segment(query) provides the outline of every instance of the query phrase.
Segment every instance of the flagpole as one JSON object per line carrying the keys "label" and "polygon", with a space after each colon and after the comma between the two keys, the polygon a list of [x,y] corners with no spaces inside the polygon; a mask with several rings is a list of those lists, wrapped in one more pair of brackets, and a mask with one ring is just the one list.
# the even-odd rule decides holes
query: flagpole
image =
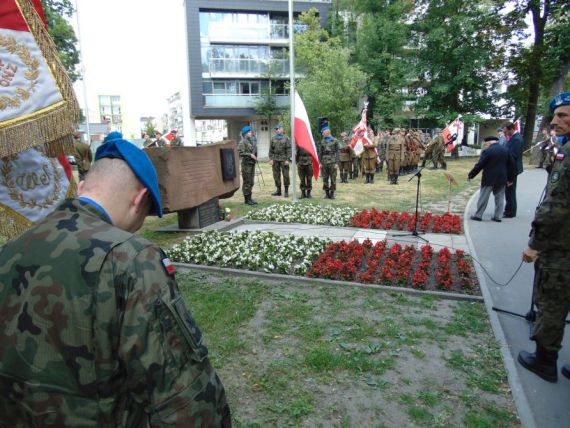
{"label": "flagpole", "polygon": [[86,81],[85,75],[86,73],[84,64],[82,43],[82,39],[80,27],[78,0],[75,0],[75,10],[76,14],[78,35],[79,53],[80,60],[81,66],[81,74],[83,90],[84,100],[85,119],[86,127],[87,140],[87,144],[91,147],[91,139],[89,119],[89,114],[88,101]]}
{"label": "flagpole", "polygon": [[292,201],[297,202],[296,157],[295,128],[295,77],[294,54],[294,48],[293,17],[293,0],[288,0],[289,24],[289,53],[290,57],[289,62],[290,84],[290,95],[291,117],[290,119],[291,133],[292,171]]}

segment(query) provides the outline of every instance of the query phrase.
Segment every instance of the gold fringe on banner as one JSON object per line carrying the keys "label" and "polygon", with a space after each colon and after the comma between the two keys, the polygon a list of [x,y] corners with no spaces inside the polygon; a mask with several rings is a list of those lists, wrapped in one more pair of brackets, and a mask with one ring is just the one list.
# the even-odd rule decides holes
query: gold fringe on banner
{"label": "gold fringe on banner", "polygon": [[15,0],[36,42],[62,96],[64,101],[47,108],[45,113],[34,114],[10,120],[8,125],[0,128],[0,158],[8,156],[40,144],[48,143],[73,133],[74,129],[80,118],[80,108],[75,96],[71,82],[59,58],[57,50],[33,4],[30,0]]}

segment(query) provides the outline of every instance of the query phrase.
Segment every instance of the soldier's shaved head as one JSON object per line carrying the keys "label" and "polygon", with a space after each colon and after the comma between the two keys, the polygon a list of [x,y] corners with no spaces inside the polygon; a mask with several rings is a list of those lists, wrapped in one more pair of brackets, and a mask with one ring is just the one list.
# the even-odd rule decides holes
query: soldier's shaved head
{"label": "soldier's shaved head", "polygon": [[126,162],[121,159],[113,158],[103,158],[96,161],[93,165],[86,177],[83,189],[85,191],[94,191],[98,188],[111,189],[118,192],[133,191],[137,191],[144,186],[142,185]]}

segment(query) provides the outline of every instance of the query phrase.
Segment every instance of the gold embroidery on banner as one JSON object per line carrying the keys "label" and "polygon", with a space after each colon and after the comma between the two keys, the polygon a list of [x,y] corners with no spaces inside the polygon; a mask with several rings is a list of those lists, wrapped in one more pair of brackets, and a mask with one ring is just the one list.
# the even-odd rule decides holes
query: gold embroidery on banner
{"label": "gold embroidery on banner", "polygon": [[[14,201],[22,208],[39,208],[44,209],[50,207],[60,200],[61,184],[61,175],[57,166],[58,161],[47,158],[44,154],[40,154],[49,162],[42,165],[43,174],[29,173],[19,175],[15,180],[12,174],[12,162],[17,160],[18,155],[11,156],[2,160],[3,164],[0,170],[0,174],[3,179],[3,183],[7,188],[9,197]],[[42,201],[38,201],[33,198],[26,200],[22,193],[28,190],[32,190],[41,185],[45,186],[50,184],[50,165],[53,176],[53,183],[54,191]]]}
{"label": "gold embroidery on banner", "polygon": [[[40,63],[37,59],[33,58],[29,50],[26,46],[17,43],[15,37],[4,36],[0,35],[0,45],[11,54],[17,54],[22,63],[28,67],[24,73],[24,78],[30,82],[27,88],[21,87],[16,87],[14,96],[4,96],[0,97],[0,110],[4,110],[9,107],[14,108],[20,107],[23,102],[29,99],[35,88],[38,83],[39,71],[39,67]],[[18,67],[10,63],[5,65],[0,58],[0,86],[10,87],[13,79],[18,71]]]}

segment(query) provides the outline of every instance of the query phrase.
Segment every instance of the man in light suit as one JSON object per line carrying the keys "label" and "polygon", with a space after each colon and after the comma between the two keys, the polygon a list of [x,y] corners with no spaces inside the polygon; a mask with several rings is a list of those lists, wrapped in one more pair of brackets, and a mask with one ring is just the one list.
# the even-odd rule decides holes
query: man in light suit
{"label": "man in light suit", "polygon": [[515,124],[508,122],[503,125],[503,132],[508,138],[506,146],[514,160],[515,164],[515,173],[512,185],[507,187],[505,194],[506,203],[503,218],[512,218],[516,217],[517,209],[516,191],[517,181],[517,176],[523,172],[523,140],[521,134],[515,130]]}
{"label": "man in light suit", "polygon": [[515,176],[514,171],[514,161],[507,148],[500,145],[498,137],[486,137],[484,143],[489,143],[489,147],[482,152],[479,160],[473,168],[468,174],[468,179],[471,180],[483,169],[480,193],[477,205],[477,211],[471,218],[472,220],[481,221],[491,193],[492,192],[495,198],[495,208],[492,220],[500,223],[504,205],[505,189],[507,185],[509,188]]}

